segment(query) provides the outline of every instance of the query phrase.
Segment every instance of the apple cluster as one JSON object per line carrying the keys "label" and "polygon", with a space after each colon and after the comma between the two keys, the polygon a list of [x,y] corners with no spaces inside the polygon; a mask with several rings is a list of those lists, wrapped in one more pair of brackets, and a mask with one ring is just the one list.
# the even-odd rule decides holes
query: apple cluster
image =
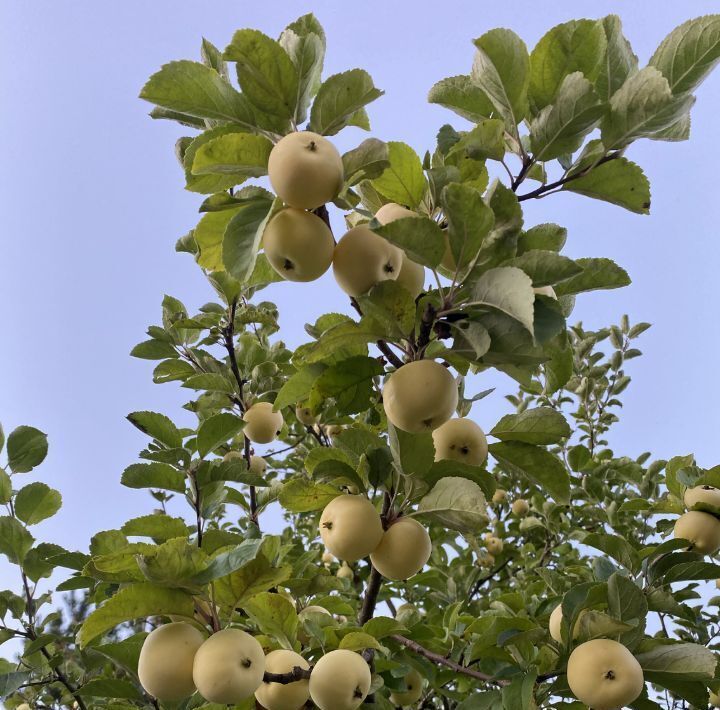
{"label": "apple cluster", "polygon": [[674,527],[674,537],[690,541],[691,550],[704,554],[713,554],[720,549],[720,520],[713,514],[696,509],[700,505],[707,507],[720,513],[720,490],[710,485],[699,485],[686,490],[684,496],[684,503],[688,511],[677,520]]}

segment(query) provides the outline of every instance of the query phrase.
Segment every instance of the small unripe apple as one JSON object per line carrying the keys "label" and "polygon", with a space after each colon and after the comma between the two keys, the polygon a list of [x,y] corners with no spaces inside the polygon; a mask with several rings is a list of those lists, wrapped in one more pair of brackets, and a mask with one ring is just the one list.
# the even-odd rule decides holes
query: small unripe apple
{"label": "small unripe apple", "polygon": [[295,411],[297,419],[305,426],[314,426],[318,420],[317,416],[313,415],[312,410],[308,407],[298,404],[296,407]]}
{"label": "small unripe apple", "polygon": [[[255,693],[256,700],[267,710],[300,710],[309,699],[309,682],[306,678],[286,684],[271,682],[263,682]],[[310,664],[299,654],[293,651],[281,649],[272,651],[265,656],[265,670],[271,673],[282,674],[292,672],[296,666],[308,670]]]}
{"label": "small unripe apple", "polygon": [[335,558],[333,554],[326,550],[322,555],[322,560],[323,564],[328,565],[332,564],[335,560]]}
{"label": "small unripe apple", "polygon": [[503,548],[503,541],[499,538],[495,536],[491,536],[485,539],[485,545],[489,553],[493,555],[498,555],[502,552]]}
{"label": "small unripe apple", "polygon": [[410,433],[431,432],[449,420],[454,412],[458,402],[458,391],[456,382],[451,373],[442,365],[432,360],[422,359],[405,364],[389,376],[383,388],[383,406],[388,419],[395,427]]}
{"label": "small unripe apple", "polygon": [[495,491],[492,498],[492,504],[500,504],[506,500],[507,494],[505,490],[497,488]]}
{"label": "small unripe apple", "polygon": [[314,666],[310,679],[309,688],[311,698],[320,710],[354,710],[362,704],[368,693],[371,685],[371,673],[367,662],[357,653],[344,649],[338,649],[330,652],[321,657]]}
{"label": "small unripe apple", "polygon": [[316,133],[308,131],[292,132],[284,137],[272,148],[268,163],[268,174],[273,190],[289,206],[300,209],[312,210],[335,199],[343,187],[344,171],[340,154],[330,141]]}
{"label": "small unripe apple", "polygon": [[419,572],[429,559],[432,549],[431,539],[426,529],[413,518],[402,517],[393,522],[385,532],[379,545],[370,555],[371,563],[385,578],[393,580],[405,580]]}
{"label": "small unripe apple", "polygon": [[[562,602],[555,607],[549,618],[549,631],[550,635],[556,642],[561,643],[563,642],[561,631],[563,615],[562,612]],[[578,637],[580,630],[580,620],[587,611],[583,610],[578,615],[573,631],[573,640]]]}
{"label": "small unripe apple", "polygon": [[405,675],[404,679],[406,691],[393,691],[390,695],[390,702],[397,706],[409,706],[414,704],[421,698],[423,691],[423,678],[419,672],[413,668]]}
{"label": "small unripe apple", "polygon": [[223,462],[227,462],[235,460],[243,460],[244,458],[243,453],[238,451],[232,450],[226,453],[223,457]]}
{"label": "small unripe apple", "polygon": [[396,620],[404,626],[409,628],[417,623],[421,620],[421,614],[418,608],[414,605],[410,603],[402,603],[397,609],[396,616]]}
{"label": "small unripe apple", "polygon": [[263,475],[267,469],[267,462],[263,457],[255,455],[250,455],[249,472],[259,475]]}
{"label": "small unripe apple", "polygon": [[494,566],[495,562],[495,557],[488,552],[484,552],[478,556],[477,560],[477,564],[482,568],[490,568]]}
{"label": "small unripe apple", "polygon": [[237,704],[252,696],[262,682],[265,669],[265,656],[261,645],[252,635],[235,628],[228,628],[211,635],[196,652],[193,669],[193,679],[201,696],[207,701],[222,704]]}
{"label": "small unripe apple", "polygon": [[328,436],[334,437],[340,434],[343,430],[342,425],[336,424],[332,424],[327,426],[325,430]]}
{"label": "small unripe apple", "polygon": [[557,300],[556,292],[552,286],[546,285],[547,286],[537,287],[533,289],[534,293],[538,295],[543,295],[551,298]]}
{"label": "small unripe apple", "polygon": [[524,499],[517,499],[512,503],[511,508],[513,515],[520,517],[524,517],[528,514],[530,506],[528,502]]}
{"label": "small unripe apple", "polygon": [[316,280],[328,270],[332,262],[335,243],[332,233],[326,223],[313,213],[289,207],[277,213],[269,222],[263,233],[263,246],[265,254],[272,268],[286,280],[298,282],[308,282]]}
{"label": "small unripe apple", "polygon": [[433,431],[433,441],[435,449],[435,461],[452,460],[478,466],[483,464],[487,458],[488,452],[488,444],[483,430],[472,420],[465,418],[455,418],[449,420]]}
{"label": "small unripe apple", "polygon": [[353,562],[365,557],[375,550],[380,543],[384,532],[379,514],[373,504],[364,496],[344,494],[332,500],[322,512],[319,525],[320,535],[327,549],[337,558],[349,562]]}
{"label": "small unripe apple", "polygon": [[720,489],[707,485],[702,485],[686,489],[684,496],[684,502],[686,507],[690,509],[699,503],[703,503],[709,505],[720,508]]}
{"label": "small unripe apple", "polygon": [[682,515],[676,522],[674,529],[674,537],[688,540],[691,544],[692,550],[705,554],[714,554],[720,547],[720,520],[707,513],[699,511],[689,511]]}
{"label": "small unripe apple", "polygon": [[335,247],[333,259],[333,270],[336,281],[343,291],[353,297],[361,296],[381,281],[397,279],[402,265],[403,252],[399,249],[364,225],[359,225],[346,232]]}
{"label": "small unripe apple", "polygon": [[242,417],[246,424],[243,430],[245,436],[253,442],[263,444],[269,443],[275,439],[281,431],[283,424],[282,412],[274,412],[272,403],[266,402],[257,402],[250,406]]}
{"label": "small unripe apple", "polygon": [[343,579],[348,579],[353,580],[354,576],[353,570],[350,568],[346,562],[343,562],[337,571],[336,574],[337,577]]}
{"label": "small unripe apple", "polygon": [[628,649],[617,641],[606,639],[594,639],[581,644],[574,649],[569,658],[567,666],[567,680],[571,690],[580,701],[594,710],[615,710],[630,704],[640,696],[644,687],[644,678],[641,666]]}
{"label": "small unripe apple", "polygon": [[146,637],[140,652],[138,664],[138,676],[142,686],[148,694],[163,702],[172,702],[181,700],[193,694],[196,688],[193,679],[193,664],[196,653],[205,641],[205,636],[193,625],[182,622],[174,622],[156,628]]}

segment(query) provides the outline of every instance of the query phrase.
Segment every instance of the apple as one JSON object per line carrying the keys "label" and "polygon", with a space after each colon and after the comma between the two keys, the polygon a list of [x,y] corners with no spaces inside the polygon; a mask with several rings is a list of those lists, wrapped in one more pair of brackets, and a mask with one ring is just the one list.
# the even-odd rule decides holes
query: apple
{"label": "apple", "polygon": [[343,579],[347,579],[351,580],[354,579],[354,573],[352,569],[348,565],[346,562],[343,562],[337,571],[336,574],[337,577]]}
{"label": "apple", "polygon": [[452,460],[478,466],[483,464],[487,460],[488,450],[487,440],[483,431],[475,422],[466,418],[455,418],[448,421],[433,431],[433,441],[435,449],[435,461],[444,460]]}
{"label": "apple", "polygon": [[458,402],[458,391],[456,382],[451,373],[442,365],[432,360],[422,359],[405,364],[389,376],[383,388],[383,405],[387,418],[395,427],[410,433],[431,432],[449,420],[454,412]]}
{"label": "apple", "polygon": [[[563,615],[562,612],[562,602],[555,607],[550,616],[549,621],[549,633],[552,638],[559,643],[563,643],[563,640],[561,632]],[[577,617],[573,632],[573,640],[578,637],[580,629],[580,620],[586,611],[582,610]]]}
{"label": "apple", "polygon": [[322,710],[353,710],[361,705],[369,692],[371,684],[371,673],[367,662],[357,653],[344,649],[338,649],[323,655],[317,662],[312,671],[309,683],[309,690],[312,701]]}
{"label": "apple", "polygon": [[503,541],[499,538],[495,536],[490,536],[485,539],[485,545],[488,551],[492,555],[497,555],[501,553],[503,549]]}
{"label": "apple", "polygon": [[268,174],[273,190],[286,204],[294,208],[311,210],[335,199],[343,187],[344,171],[341,156],[332,143],[324,137],[309,131],[292,132],[284,137],[272,148],[268,163]]}
{"label": "apple", "polygon": [[674,529],[674,537],[689,540],[692,550],[705,554],[712,554],[720,548],[720,520],[707,513],[699,511],[689,511],[682,515],[676,522]]}
{"label": "apple", "polygon": [[321,560],[322,560],[323,564],[328,565],[332,564],[335,560],[335,558],[333,554],[328,551],[327,550],[323,552]]}
{"label": "apple", "polygon": [[477,558],[477,564],[482,568],[490,568],[494,566],[495,562],[495,557],[488,552],[482,552]]}
{"label": "apple", "polygon": [[237,704],[251,697],[262,683],[265,669],[265,658],[262,647],[254,637],[240,629],[227,628],[212,635],[204,642],[195,655],[193,670],[193,679],[200,694],[206,701],[222,704]]}
{"label": "apple", "polygon": [[492,498],[492,504],[500,504],[506,500],[507,494],[505,490],[497,488],[495,491]]}
{"label": "apple", "polygon": [[384,534],[380,543],[370,556],[373,566],[386,578],[392,580],[405,580],[419,572],[429,559],[432,549],[431,539],[426,529],[413,518],[401,517],[392,523]]}
{"label": "apple", "polygon": [[581,644],[574,649],[569,658],[567,666],[567,679],[570,689],[580,701],[595,710],[615,710],[631,703],[639,697],[644,687],[644,678],[642,669],[639,663],[626,647],[616,641],[608,639],[594,639]]}
{"label": "apple", "polygon": [[205,636],[192,624],[181,622],[173,622],[159,627],[150,632],[143,643],[138,660],[138,675],[141,685],[148,694],[163,702],[172,702],[181,700],[193,694],[196,688],[193,678],[193,664],[196,653],[205,641]]}
{"label": "apple", "polygon": [[393,691],[390,695],[390,702],[397,706],[409,706],[414,704],[421,698],[423,691],[423,678],[417,670],[411,669],[404,677],[406,691]]}
{"label": "apple", "polygon": [[297,419],[305,426],[314,426],[317,422],[319,418],[317,416],[313,415],[312,410],[308,407],[298,404],[296,407],[295,411]]}
{"label": "apple", "polygon": [[263,246],[265,254],[272,268],[286,280],[298,282],[308,282],[316,280],[328,270],[332,262],[335,243],[332,233],[326,223],[313,213],[289,207],[277,213],[269,222],[263,233]]}
{"label": "apple", "polygon": [[[20,705],[16,706],[15,710],[32,710],[29,704],[25,703],[21,703]],[[77,703],[74,703],[73,707],[75,707]]]}
{"label": "apple", "polygon": [[255,443],[266,444],[274,440],[279,434],[283,425],[283,420],[282,413],[274,411],[272,403],[266,402],[256,402],[244,412],[243,419],[246,423],[243,432],[248,439]]}
{"label": "apple", "polygon": [[327,435],[330,437],[334,437],[339,435],[343,430],[342,425],[337,424],[333,424],[327,426],[325,430]]}
{"label": "apple", "polygon": [[381,281],[397,279],[402,266],[403,252],[399,249],[364,225],[358,225],[345,233],[335,248],[333,259],[333,270],[336,281],[343,291],[353,297],[361,296]]}
{"label": "apple", "polygon": [[557,296],[553,287],[549,285],[545,285],[547,286],[537,287],[533,289],[534,293],[538,295],[543,295],[551,298],[557,300]]}
{"label": "apple", "polygon": [[686,489],[684,496],[684,500],[685,506],[689,509],[693,508],[696,504],[701,503],[707,504],[715,507],[720,508],[720,489],[714,487],[709,485],[701,485],[695,487]]}
{"label": "apple", "polygon": [[[255,692],[255,697],[258,703],[266,710],[301,710],[309,698],[309,682],[306,678],[286,684],[271,682],[262,682],[260,686]],[[283,674],[293,671],[296,666],[308,670],[310,664],[299,654],[293,651],[281,649],[272,651],[265,656],[265,668],[267,672]]]}
{"label": "apple", "polygon": [[524,499],[517,499],[513,501],[511,507],[512,513],[517,517],[524,517],[528,514],[530,506],[528,502]]}
{"label": "apple", "polygon": [[263,457],[255,455],[250,455],[249,472],[259,475],[263,475],[266,471],[267,467],[267,462]]}
{"label": "apple", "polygon": [[321,514],[319,528],[321,537],[327,549],[337,558],[349,562],[353,562],[367,556],[377,548],[383,536],[383,528],[380,516],[373,504],[365,496],[346,494],[342,494],[328,503]]}

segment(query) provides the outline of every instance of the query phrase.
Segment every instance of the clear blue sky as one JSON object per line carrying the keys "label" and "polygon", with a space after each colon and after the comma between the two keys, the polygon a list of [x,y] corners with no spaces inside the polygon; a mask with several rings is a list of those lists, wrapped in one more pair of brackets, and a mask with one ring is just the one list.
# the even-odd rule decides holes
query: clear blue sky
{"label": "clear blue sky", "polygon": [[[196,224],[199,196],[185,192],[172,145],[183,129],[147,118],[149,106],[136,98],[142,84],[160,65],[172,59],[197,58],[202,35],[223,48],[236,28],[256,27],[274,36],[297,15],[313,10],[326,28],[329,40],[327,74],[361,65],[387,93],[369,109],[376,137],[405,140],[420,151],[432,146],[437,129],[443,122],[463,123],[449,112],[425,102],[426,92],[437,79],[468,71],[472,58],[471,39],[496,26],[513,27],[531,47],[550,26],[571,18],[618,13],[642,63],[668,31],[687,18],[718,10],[717,2],[658,3],[653,1],[540,3],[525,1],[424,3],[367,0],[353,5],[325,0],[312,3],[167,0],[108,2],[94,0],[2,2],[0,82],[3,167],[0,176],[3,216],[0,288],[2,315],[0,418],[6,430],[25,422],[49,433],[51,454],[40,476],[65,494],[62,514],[38,527],[38,534],[75,549],[85,549],[90,533],[115,526],[152,508],[146,494],[121,488],[118,477],[145,442],[124,418],[128,412],[146,409],[164,412],[187,423],[189,415],[178,408],[188,394],[174,385],[152,385],[152,363],[130,359],[128,352],[158,317],[163,293],[176,295],[193,310],[214,296],[190,257],[173,253],[174,241]],[[645,143],[632,148],[629,156],[644,167],[652,182],[653,213],[646,218],[576,196],[554,196],[527,206],[527,224],[553,220],[569,227],[569,255],[611,256],[628,269],[635,282],[626,290],[582,296],[575,314],[589,326],[603,326],[628,311],[633,319],[655,323],[640,343],[646,355],[630,372],[634,377],[623,418],[610,441],[618,452],[634,455],[648,449],[663,457],[694,451],[704,466],[719,463],[716,361],[720,347],[717,323],[720,202],[717,198],[717,117],[720,106],[720,75],[701,86],[690,143]],[[313,321],[329,302],[342,309],[345,302],[329,275],[301,291],[285,283],[265,293],[278,301],[287,342],[294,346],[303,336],[302,323]],[[474,407],[473,416],[488,429],[507,409],[502,396],[513,386],[500,380],[500,391]],[[339,137],[343,150],[355,145],[365,136],[355,128]],[[489,375],[476,388],[499,381]]]}

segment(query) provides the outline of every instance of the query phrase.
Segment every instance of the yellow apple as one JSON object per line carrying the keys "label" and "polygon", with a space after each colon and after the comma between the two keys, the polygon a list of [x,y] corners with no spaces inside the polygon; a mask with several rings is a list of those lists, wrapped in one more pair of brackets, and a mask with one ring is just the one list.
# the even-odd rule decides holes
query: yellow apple
{"label": "yellow apple", "polygon": [[[561,631],[563,615],[562,612],[562,603],[559,603],[554,609],[549,618],[549,631],[550,635],[556,642],[561,643],[563,642]],[[580,620],[586,611],[582,610],[577,617],[573,632],[573,640],[578,637],[580,630]]]}
{"label": "yellow apple", "polygon": [[148,694],[163,702],[172,702],[181,700],[193,694],[196,688],[193,679],[193,664],[196,653],[205,641],[205,636],[193,625],[182,622],[174,622],[156,628],[146,637],[140,652],[138,664],[138,676],[142,686]]}
{"label": "yellow apple", "polygon": [[337,578],[346,579],[352,580],[354,577],[354,573],[352,569],[351,569],[346,562],[343,562],[336,573]]}
{"label": "yellow apple", "polygon": [[517,517],[524,517],[528,514],[529,510],[529,503],[524,499],[517,499],[513,501],[511,507],[512,513]]}
{"label": "yellow apple", "polygon": [[369,555],[373,565],[385,578],[393,580],[405,580],[419,572],[429,559],[432,549],[431,539],[426,529],[413,518],[401,517],[392,523],[384,534],[378,547]]}
{"label": "yellow apple", "polygon": [[[286,684],[271,682],[263,682],[255,692],[255,697],[258,702],[266,710],[301,710],[309,698],[309,682],[306,678]],[[282,674],[292,672],[296,666],[306,670],[310,667],[308,662],[299,654],[290,650],[273,650],[265,656],[265,668],[266,672]]]}
{"label": "yellow apple", "polygon": [[249,472],[259,475],[263,475],[266,471],[267,467],[267,462],[263,457],[255,455],[251,455],[250,457]]}
{"label": "yellow apple", "polygon": [[483,464],[487,458],[488,452],[487,440],[483,431],[475,422],[466,418],[455,418],[448,421],[433,431],[433,441],[435,449],[435,460],[452,460],[478,466]]}
{"label": "yellow apple", "polygon": [[495,536],[490,536],[485,539],[485,545],[489,553],[493,555],[497,555],[501,553],[503,549],[503,541],[499,538]]}
{"label": "yellow apple", "polygon": [[435,361],[422,359],[405,364],[390,375],[383,388],[383,406],[388,419],[395,427],[410,433],[431,432],[449,420],[454,412],[458,402],[458,389],[454,378],[447,368]]}
{"label": "yellow apple", "polygon": [[282,412],[273,411],[273,405],[268,402],[256,402],[243,414],[243,419],[246,423],[243,432],[251,442],[263,444],[269,443],[275,439],[281,431],[283,424]]}
{"label": "yellow apple", "polygon": [[322,555],[322,560],[323,564],[328,565],[332,564],[335,560],[335,558],[333,554],[326,550]]}
{"label": "yellow apple", "polygon": [[312,671],[309,684],[310,697],[320,710],[354,710],[362,704],[368,693],[371,685],[371,673],[368,665],[361,655],[349,650],[339,649],[327,653],[318,660]]}
{"label": "yellow apple", "polygon": [[417,702],[421,698],[423,691],[423,678],[417,670],[411,669],[404,677],[406,691],[395,691],[390,694],[390,702],[397,706],[410,706]]}
{"label": "yellow apple", "polygon": [[308,282],[316,280],[328,270],[332,262],[335,243],[332,233],[326,223],[313,213],[290,207],[282,210],[271,219],[263,233],[263,246],[265,254],[272,268],[286,280],[298,282]]}
{"label": "yellow apple", "polygon": [[495,557],[488,552],[482,552],[477,558],[477,564],[482,568],[490,568],[494,566],[495,562]]}
{"label": "yellow apple", "polygon": [[294,208],[311,210],[335,199],[343,187],[344,171],[341,156],[332,143],[326,138],[310,131],[292,132],[284,137],[273,147],[269,157],[268,174],[273,190],[286,204]]}
{"label": "yellow apple", "polygon": [[500,504],[506,500],[507,494],[505,490],[497,488],[495,491],[492,498],[492,504]]}
{"label": "yellow apple", "polygon": [[296,407],[295,411],[297,419],[305,426],[314,426],[318,420],[317,416],[313,415],[312,410],[308,407],[298,404]]}
{"label": "yellow apple", "polygon": [[702,485],[686,489],[684,496],[684,502],[686,507],[690,509],[699,503],[707,504],[715,507],[720,508],[720,489],[707,485]]}
{"label": "yellow apple", "polygon": [[365,496],[344,494],[332,500],[324,509],[321,515],[319,527],[321,537],[327,549],[337,558],[349,562],[353,562],[367,556],[377,548],[383,536],[383,528],[380,516],[373,504]]}
{"label": "yellow apple", "polygon": [[567,666],[567,680],[571,690],[580,701],[595,710],[615,710],[631,703],[639,697],[644,687],[644,678],[641,666],[627,648],[614,640],[604,639],[596,639],[581,644],[572,651]]}
{"label": "yellow apple", "polygon": [[674,529],[674,537],[688,540],[693,550],[705,554],[712,554],[720,548],[720,520],[707,513],[699,511],[689,511],[682,515],[676,522]]}

